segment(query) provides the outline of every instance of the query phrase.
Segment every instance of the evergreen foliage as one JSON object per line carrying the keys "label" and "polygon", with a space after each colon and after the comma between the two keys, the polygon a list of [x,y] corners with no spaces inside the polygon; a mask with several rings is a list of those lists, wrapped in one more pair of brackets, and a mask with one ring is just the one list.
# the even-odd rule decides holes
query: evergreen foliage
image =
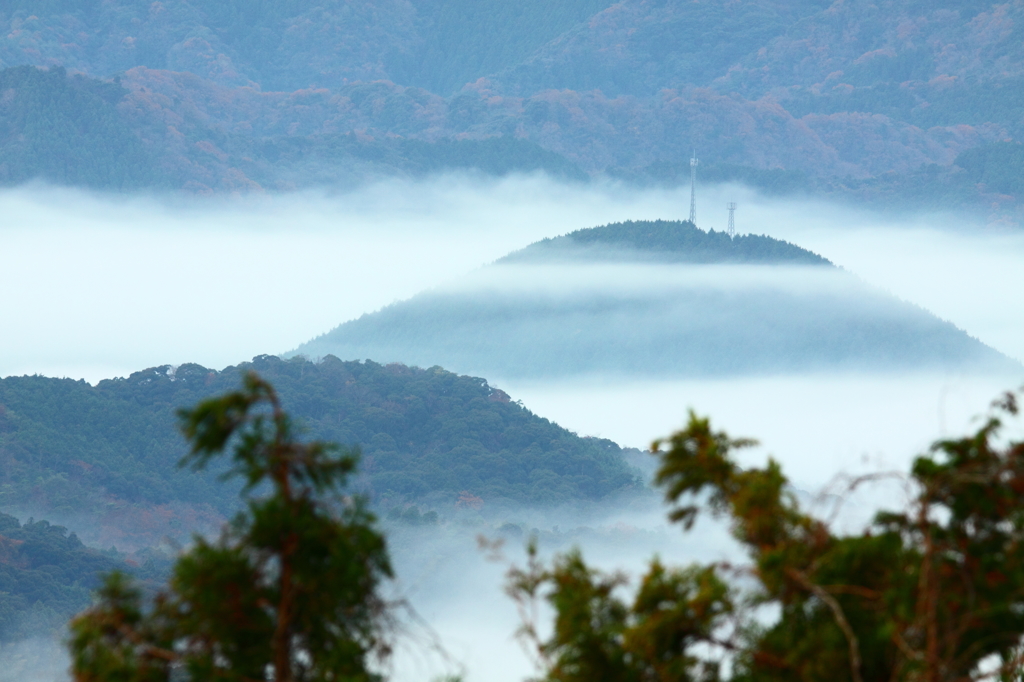
{"label": "evergreen foliage", "polygon": [[45,70],[25,66],[0,71],[0,184],[16,184],[35,179],[61,184],[107,189],[131,189],[159,184],[162,179],[154,168],[152,157],[136,133],[129,129],[116,107],[127,92],[115,82],[101,82],[79,75],[69,75],[60,66]]}
{"label": "evergreen foliage", "polygon": [[556,238],[548,238],[499,259],[497,263],[524,263],[548,260],[575,258],[617,261],[626,261],[633,257],[638,259],[690,263],[733,263],[787,265],[832,265],[827,259],[793,244],[764,235],[741,234],[731,238],[726,232],[706,231],[687,221],[630,221],[577,230]]}
{"label": "evergreen foliage", "polygon": [[150,580],[162,570],[164,562],[152,559],[141,567],[129,567],[122,556],[109,552],[101,552],[84,546],[75,534],[44,520],[21,523],[14,517],[0,512],[0,643],[58,631],[70,616],[89,605],[92,590],[99,586],[99,575],[119,568]]}
{"label": "evergreen foliage", "polygon": [[955,165],[965,170],[971,182],[982,183],[989,192],[1018,196],[1024,196],[1024,145],[1014,142],[1001,142],[974,148],[963,152],[956,157]]}
{"label": "evergreen foliage", "polygon": [[217,463],[209,474],[193,475],[175,468],[186,447],[174,429],[173,410],[227,389],[249,370],[256,370],[275,385],[300,426],[315,438],[361,446],[365,458],[357,484],[382,505],[422,499],[442,509],[452,507],[465,490],[490,504],[505,501],[542,504],[601,499],[634,486],[634,474],[622,459],[622,450],[609,441],[582,438],[528,411],[482,379],[456,375],[437,367],[426,369],[324,358],[319,362],[263,356],[219,372],[193,364],[153,368],[93,386],[80,381],[39,377],[9,377],[0,381],[0,505],[38,509],[52,513],[93,515],[121,506],[124,523],[135,522],[131,510],[178,503],[199,507],[211,506],[222,515],[234,510],[236,489],[217,482]]}
{"label": "evergreen foliage", "polygon": [[227,477],[241,479],[244,506],[215,542],[196,537],[194,546],[177,560],[170,583],[146,606],[138,589],[122,573],[109,575],[99,593],[99,602],[71,622],[72,675],[80,682],[103,680],[150,681],[176,679],[182,671],[192,680],[226,679],[238,681],[268,679],[284,682],[379,679],[368,667],[372,657],[386,655],[387,606],[379,594],[381,583],[392,575],[383,537],[361,499],[347,495],[346,484],[357,463],[354,453],[323,442],[300,443],[272,387],[253,373],[248,373],[241,390],[210,399],[179,413],[182,429],[192,446],[180,464],[201,471],[213,460],[228,453]]}
{"label": "evergreen foliage", "polygon": [[[765,467],[742,467],[732,453],[752,441],[731,439],[691,413],[687,427],[651,447],[662,459],[655,479],[671,508],[670,519],[688,529],[700,513],[727,518],[752,562],[748,568],[716,563],[671,570],[654,560],[631,604],[617,594],[623,579],[590,568],[577,552],[557,558],[549,569],[538,561],[534,550],[528,567],[510,573],[509,591],[528,615],[535,599],[546,599],[556,611],[552,635],[540,636],[536,620],[526,619],[522,633],[536,645],[547,681],[630,680],[836,681],[895,680],[938,682],[987,679],[1018,680],[1024,665],[1024,506],[1020,494],[1024,472],[1024,442],[1005,440],[1000,433],[1004,418],[1018,414],[1016,395],[1008,394],[994,404],[994,412],[977,432],[958,439],[941,440],[914,462],[907,483],[912,496],[907,509],[881,512],[862,534],[841,535],[800,508],[778,463],[771,459]],[[778,609],[778,619],[767,624],[757,619],[753,610],[768,605]],[[719,665],[726,657],[732,661],[729,676]]]}

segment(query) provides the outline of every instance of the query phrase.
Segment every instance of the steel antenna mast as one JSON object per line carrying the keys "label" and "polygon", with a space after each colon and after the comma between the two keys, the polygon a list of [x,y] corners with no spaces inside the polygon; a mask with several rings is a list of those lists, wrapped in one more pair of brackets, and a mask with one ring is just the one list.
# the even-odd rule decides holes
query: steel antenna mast
{"label": "steel antenna mast", "polygon": [[738,205],[734,202],[730,202],[727,204],[728,212],[728,225],[727,232],[730,238],[735,236],[735,211]]}
{"label": "steel antenna mast", "polygon": [[698,161],[694,150],[690,160],[691,178],[691,195],[689,220],[695,227],[696,223],[696,197],[695,192],[696,172]]}

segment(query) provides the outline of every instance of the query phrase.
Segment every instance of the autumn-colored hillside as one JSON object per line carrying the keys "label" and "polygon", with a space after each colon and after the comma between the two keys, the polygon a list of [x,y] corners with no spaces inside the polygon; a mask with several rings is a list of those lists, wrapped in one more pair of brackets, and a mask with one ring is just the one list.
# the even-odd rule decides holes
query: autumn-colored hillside
{"label": "autumn-colored hillside", "polygon": [[[1000,211],[1018,198],[992,188],[984,178],[1015,175],[1017,167],[975,170],[955,163],[964,151],[1018,141],[1024,132],[1024,4],[956,1],[883,0],[878,2],[686,0],[572,0],[556,3],[479,0],[322,0],[271,2],[194,0],[12,1],[0,10],[0,66],[59,66],[98,79],[118,78],[126,96],[115,106],[127,125],[159,159],[160,183],[199,191],[280,188],[363,178],[370,174],[418,173],[453,167],[495,172],[560,168],[563,175],[606,174],[641,182],[674,181],[695,147],[718,179],[753,177],[742,168],[799,173],[804,189],[864,198],[938,199]],[[434,149],[435,142],[508,138],[507,152]],[[19,94],[7,87],[0,101],[0,115]],[[508,153],[517,158],[489,167],[483,160]],[[409,139],[427,147],[402,148]]]}

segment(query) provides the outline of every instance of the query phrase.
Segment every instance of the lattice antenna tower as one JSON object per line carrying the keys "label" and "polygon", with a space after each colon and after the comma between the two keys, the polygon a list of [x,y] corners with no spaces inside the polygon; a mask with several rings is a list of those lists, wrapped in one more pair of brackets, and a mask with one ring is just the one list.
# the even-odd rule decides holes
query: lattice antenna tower
{"label": "lattice antenna tower", "polygon": [[727,233],[731,238],[735,236],[735,211],[737,207],[736,202],[730,202],[727,204],[728,212],[728,224]]}
{"label": "lattice antenna tower", "polygon": [[689,221],[694,225],[696,225],[696,197],[695,192],[696,176],[696,172],[698,161],[694,150],[690,160],[691,178],[691,196]]}

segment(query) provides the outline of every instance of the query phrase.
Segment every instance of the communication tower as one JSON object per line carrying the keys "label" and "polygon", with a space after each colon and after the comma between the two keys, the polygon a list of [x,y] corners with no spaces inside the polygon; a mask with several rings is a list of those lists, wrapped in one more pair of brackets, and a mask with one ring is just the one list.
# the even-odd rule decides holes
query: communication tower
{"label": "communication tower", "polygon": [[691,176],[691,196],[689,221],[696,226],[696,199],[695,192],[696,172],[698,161],[694,150],[690,160]]}
{"label": "communication tower", "polygon": [[727,204],[728,212],[728,223],[727,234],[731,237],[735,237],[735,211],[738,205],[734,202],[730,202]]}

